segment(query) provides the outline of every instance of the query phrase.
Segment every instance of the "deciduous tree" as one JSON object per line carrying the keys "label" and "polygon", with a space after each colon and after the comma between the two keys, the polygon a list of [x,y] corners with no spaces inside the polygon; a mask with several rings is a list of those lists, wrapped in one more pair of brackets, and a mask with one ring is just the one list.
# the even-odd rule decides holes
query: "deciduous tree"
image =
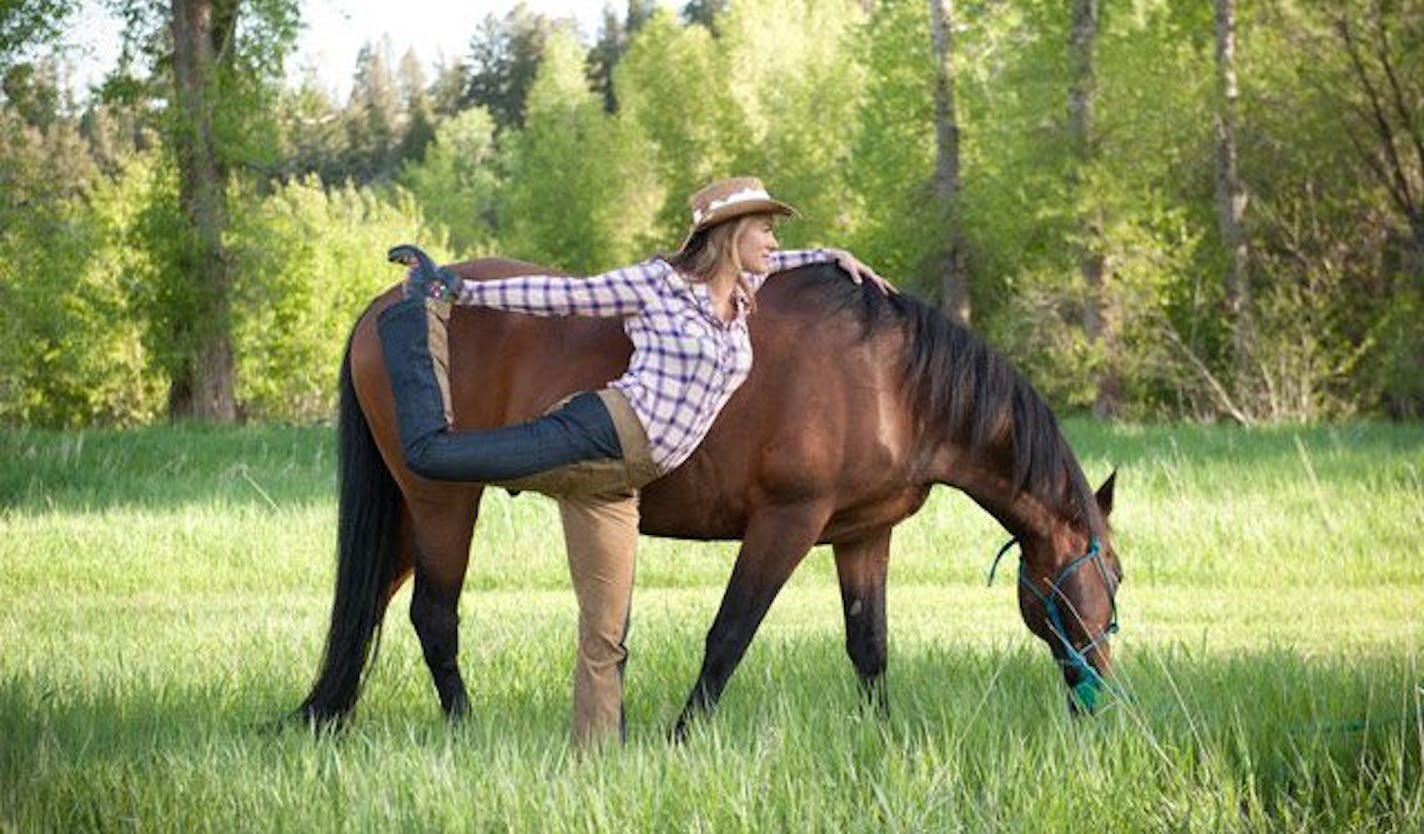
{"label": "deciduous tree", "polygon": [[964,240],[957,209],[960,201],[960,129],[955,103],[953,31],[954,23],[954,0],[930,0],[930,17],[936,67],[935,78],[935,132],[936,142],[935,191],[943,220],[943,242],[938,259],[941,293],[941,309],[950,318],[966,325],[970,319],[970,299]]}

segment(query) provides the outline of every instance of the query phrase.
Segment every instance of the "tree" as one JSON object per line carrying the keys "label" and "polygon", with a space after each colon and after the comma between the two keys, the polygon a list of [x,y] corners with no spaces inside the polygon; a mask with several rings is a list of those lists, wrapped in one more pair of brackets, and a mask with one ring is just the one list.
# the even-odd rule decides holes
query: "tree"
{"label": "tree", "polygon": [[627,50],[630,39],[652,19],[659,9],[656,0],[626,0],[626,12],[621,20],[610,5],[605,6],[597,41],[589,52],[588,61],[588,72],[590,83],[594,90],[603,96],[606,112],[613,113],[619,108],[613,82],[614,70]]}
{"label": "tree", "polygon": [[682,9],[682,17],[691,25],[697,25],[705,28],[714,35],[718,34],[716,25],[718,17],[726,10],[729,0],[689,0]]}
{"label": "tree", "polygon": [[930,294],[939,292],[936,260],[943,251],[944,217],[933,192],[938,149],[934,140],[937,66],[931,33],[929,5],[919,0],[885,0],[855,37],[866,46],[856,57],[866,72],[866,87],[854,120],[856,132],[844,173],[859,209],[846,244],[885,275],[893,276],[903,289]]}
{"label": "tree", "polygon": [[347,133],[342,123],[341,111],[322,86],[314,70],[308,70],[295,88],[284,91],[275,108],[281,142],[281,162],[275,172],[279,179],[288,180],[315,173],[328,185],[334,185],[347,178],[348,155],[346,151]]}
{"label": "tree", "polygon": [[584,52],[570,31],[559,29],[548,38],[541,67],[528,97],[525,128],[509,137],[509,180],[499,207],[500,242],[516,257],[548,263],[577,272],[594,272],[624,264],[643,254],[662,195],[647,160],[651,152],[635,124],[604,113],[601,99],[588,89],[584,72]]}
{"label": "tree", "polygon": [[23,59],[25,51],[39,44],[51,44],[62,31],[67,19],[77,7],[74,0],[6,0],[5,4],[0,4],[0,73],[6,72],[15,63]]}
{"label": "tree", "polygon": [[493,121],[483,109],[474,108],[455,115],[441,122],[423,159],[406,161],[398,180],[408,188],[428,219],[444,226],[448,232],[451,248],[458,257],[469,257],[488,253],[493,244],[501,182],[497,176]]}
{"label": "tree", "polygon": [[1349,138],[1403,220],[1413,245],[1417,266],[1424,267],[1424,85],[1420,84],[1419,65],[1415,62],[1424,52],[1424,23],[1419,19],[1424,10],[1418,2],[1407,2],[1397,11],[1383,0],[1372,0],[1359,15],[1354,9],[1332,10],[1328,20],[1347,59],[1353,89],[1347,88],[1345,103],[1358,122],[1347,126]]}
{"label": "tree", "polygon": [[499,130],[521,127],[524,121],[525,99],[540,67],[546,41],[556,29],[569,30],[572,22],[557,23],[544,15],[531,12],[521,1],[502,20],[491,14],[483,19],[470,44],[470,63],[468,84],[461,107],[482,107],[492,115]]}
{"label": "tree", "polygon": [[447,61],[442,57],[436,67],[435,78],[429,88],[429,98],[433,112],[439,116],[444,117],[453,115],[463,109],[462,101],[469,83],[466,66],[460,61]]}
{"label": "tree", "polygon": [[183,261],[197,281],[193,320],[175,322],[175,326],[196,330],[197,349],[184,373],[173,380],[168,408],[171,415],[226,422],[236,419],[232,347],[227,327],[231,281],[221,234],[226,224],[227,179],[231,169],[216,145],[214,114],[222,62],[231,60],[231,45],[237,23],[237,6],[233,0],[171,0],[175,125],[172,137],[179,170],[179,205],[186,222]]}
{"label": "tree", "polygon": [[1240,373],[1249,359],[1252,326],[1248,239],[1245,227],[1247,196],[1239,171],[1238,152],[1238,90],[1236,56],[1236,0],[1216,0],[1214,20],[1217,93],[1215,112],[1216,149],[1215,186],[1219,232],[1228,257],[1224,283],[1227,310],[1233,332],[1233,361]]}
{"label": "tree", "polygon": [[1070,175],[1078,185],[1076,197],[1080,204],[1079,267],[1086,291],[1083,307],[1083,328],[1090,343],[1099,346],[1103,352],[1103,366],[1098,375],[1093,413],[1100,418],[1114,417],[1119,410],[1121,381],[1117,366],[1117,346],[1112,322],[1107,310],[1107,267],[1103,244],[1103,218],[1101,210],[1083,186],[1085,173],[1096,158],[1094,126],[1094,109],[1097,84],[1094,56],[1098,34],[1098,0],[1073,0],[1069,52],[1070,72],[1067,114],[1067,137],[1073,159]]}
{"label": "tree", "polygon": [[760,172],[771,187],[802,212],[803,220],[786,228],[787,245],[836,242],[848,236],[855,219],[855,202],[844,177],[856,136],[852,129],[865,91],[865,70],[849,57],[858,46],[853,39],[865,19],[860,5],[852,0],[823,0],[811,4],[794,0],[745,0],[731,5],[717,21],[721,33],[714,42],[733,108],[729,116],[736,121],[730,135],[746,137],[732,145],[734,171]]}
{"label": "tree", "polygon": [[[153,278],[164,283],[150,294],[148,338],[170,379],[169,412],[171,417],[221,421],[235,420],[230,301],[234,276],[222,236],[228,222],[228,182],[234,174],[273,166],[272,149],[276,147],[272,102],[285,55],[295,41],[297,22],[295,0],[173,0],[164,8],[139,0],[123,0],[126,60],[137,49],[147,55],[155,76],[168,84],[150,86],[129,80],[115,86],[136,95],[149,91],[168,96],[162,119],[163,133],[177,172],[177,191],[172,220],[152,224],[143,244],[166,259]],[[155,205],[150,217],[169,217],[166,209]]]}
{"label": "tree", "polygon": [[1353,0],[1329,5],[1266,4],[1242,59],[1250,61],[1251,90],[1262,89],[1265,93],[1246,97],[1253,140],[1244,145],[1250,169],[1271,172],[1252,183],[1253,261],[1258,267],[1253,295],[1259,356],[1268,418],[1345,413],[1375,403],[1397,416],[1424,414],[1424,332],[1417,326],[1424,309],[1424,92],[1416,68],[1424,64],[1424,5],[1418,0]]}
{"label": "tree", "polygon": [[399,65],[398,75],[401,99],[406,115],[405,124],[397,154],[398,163],[422,159],[430,142],[434,139],[435,131],[433,109],[427,92],[424,74],[419,57],[413,48],[407,50]]}
{"label": "tree", "polygon": [[360,183],[389,180],[394,174],[398,160],[398,135],[400,131],[400,99],[389,61],[389,38],[383,38],[379,44],[366,43],[358,53],[352,89],[345,114],[345,120],[348,137],[347,149],[350,161],[346,170]]}
{"label": "tree", "polygon": [[617,103],[613,82],[613,71],[627,48],[628,34],[623,22],[609,5],[605,7],[597,41],[589,52],[589,77],[594,90],[603,97],[605,112],[612,113],[617,110]]}
{"label": "tree", "polygon": [[654,239],[669,247],[685,233],[689,220],[687,196],[709,180],[732,173],[734,148],[748,140],[741,131],[742,123],[728,89],[725,57],[706,28],[680,26],[670,11],[664,9],[641,29],[617,67],[614,84],[619,92],[620,119],[638,129],[654,151],[648,162],[665,195],[655,221]]}
{"label": "tree", "polygon": [[46,130],[59,119],[61,99],[57,76],[56,61],[51,58],[39,63],[21,63],[10,67],[0,78],[0,88],[9,106],[28,124],[42,131]]}
{"label": "tree", "polygon": [[941,309],[950,318],[967,326],[970,319],[969,277],[967,273],[964,239],[957,210],[960,199],[960,130],[955,107],[952,38],[954,15],[953,0],[930,0],[931,29],[936,65],[935,81],[936,193],[944,224],[944,244],[939,260],[941,294]]}
{"label": "tree", "polygon": [[149,368],[126,292],[127,265],[137,254],[116,231],[141,202],[152,178],[137,164],[111,178],[98,176],[71,121],[61,121],[44,134],[26,125],[8,108],[0,108],[0,355],[0,422],[53,427],[80,427],[96,424],[130,425],[150,420],[162,407],[162,380]]}

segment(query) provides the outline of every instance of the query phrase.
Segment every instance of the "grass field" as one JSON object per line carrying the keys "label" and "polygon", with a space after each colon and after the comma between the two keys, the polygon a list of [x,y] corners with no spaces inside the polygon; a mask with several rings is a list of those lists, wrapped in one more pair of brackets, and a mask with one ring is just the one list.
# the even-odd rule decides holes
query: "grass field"
{"label": "grass field", "polygon": [[891,718],[862,713],[845,652],[830,554],[814,551],[772,609],[717,714],[679,748],[664,739],[689,687],[735,551],[731,546],[646,540],[640,559],[628,674],[629,745],[594,757],[573,756],[566,742],[574,612],[552,505],[540,497],[488,497],[462,605],[462,660],[474,714],[458,729],[445,726],[399,596],[356,719],[345,733],[318,737],[271,723],[300,700],[315,671],[329,602],[335,517],[332,436],[328,430],[163,428],[119,433],[0,433],[0,831],[488,831],[1424,831],[1424,558],[1424,426],[1369,425],[1253,431],[1205,427],[1108,428],[1072,421],[1067,429],[1093,482],[1120,467],[1115,527],[1127,578],[1120,600],[1123,632],[1115,644],[1123,684],[1133,696],[1090,720],[1070,720],[1049,653],[1019,622],[1011,576],[986,589],[982,577],[1004,534],[967,499],[945,490],[895,535],[889,596]]}

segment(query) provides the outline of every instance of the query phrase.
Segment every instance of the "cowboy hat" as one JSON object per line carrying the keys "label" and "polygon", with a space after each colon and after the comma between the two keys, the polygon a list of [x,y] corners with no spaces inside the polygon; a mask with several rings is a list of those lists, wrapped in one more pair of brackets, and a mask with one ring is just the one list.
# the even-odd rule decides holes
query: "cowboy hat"
{"label": "cowboy hat", "polygon": [[752,214],[771,214],[797,217],[800,213],[789,205],[771,197],[760,179],[753,177],[733,177],[713,182],[694,193],[689,200],[692,211],[692,226],[680,249],[684,248],[695,233],[735,218]]}

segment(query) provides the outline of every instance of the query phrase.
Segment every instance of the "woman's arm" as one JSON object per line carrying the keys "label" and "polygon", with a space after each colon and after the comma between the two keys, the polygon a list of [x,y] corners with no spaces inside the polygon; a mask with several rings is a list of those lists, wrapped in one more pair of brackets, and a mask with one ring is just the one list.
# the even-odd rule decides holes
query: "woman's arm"
{"label": "woman's arm", "polygon": [[819,248],[808,250],[790,250],[773,252],[767,257],[771,272],[783,271],[814,263],[835,262],[858,284],[867,279],[885,294],[898,292],[889,282],[846,250],[831,248]]}
{"label": "woman's arm", "polygon": [[618,317],[636,314],[643,308],[652,283],[665,269],[657,260],[650,261],[588,277],[531,275],[481,281],[463,280],[454,301],[458,304],[487,307],[513,312],[547,316],[577,315],[599,317]]}

